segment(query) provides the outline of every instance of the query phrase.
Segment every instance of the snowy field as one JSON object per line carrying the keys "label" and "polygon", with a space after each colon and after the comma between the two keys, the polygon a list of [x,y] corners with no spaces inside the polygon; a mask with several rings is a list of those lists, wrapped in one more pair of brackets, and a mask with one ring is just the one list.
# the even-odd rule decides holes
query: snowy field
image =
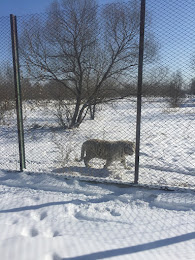
{"label": "snowy field", "polygon": [[[108,140],[118,140],[123,139],[135,141],[136,117],[136,99],[132,98],[129,100],[125,100],[99,106],[97,109],[95,120],[86,119],[79,128],[72,130],[64,130],[60,128],[57,120],[54,102],[45,103],[47,102],[37,103],[32,101],[24,102],[24,119],[26,162],[27,171],[38,172],[46,172],[70,178],[74,177],[82,179],[87,179],[110,182],[132,183],[134,180],[134,156],[127,156],[127,164],[129,169],[125,170],[120,162],[114,162],[108,170],[102,169],[105,162],[94,158],[90,163],[92,167],[90,170],[86,169],[84,162],[79,162],[81,146],[84,141],[90,138],[96,138]],[[141,134],[140,169],[139,183],[144,185],[188,188],[195,189],[195,137],[194,133],[195,125],[195,104],[194,99],[184,99],[181,108],[169,108],[168,102],[161,98],[143,98]],[[14,170],[18,169],[18,155],[16,125],[15,124],[16,120],[11,120],[8,114],[8,125],[0,126],[0,168],[6,170]]]}
{"label": "snowy field", "polygon": [[[125,170],[117,161],[107,170],[102,169],[104,162],[95,159],[91,163],[92,167],[89,171],[83,163],[75,160],[80,157],[80,149],[83,142],[89,138],[97,138],[109,140],[115,140],[124,139],[135,141],[136,104],[134,100],[99,107],[95,121],[87,120],[77,129],[65,131],[59,128],[52,104],[35,107],[33,102],[24,104],[24,116],[26,163],[27,168],[23,173],[19,172],[17,140],[17,135],[14,116],[7,115],[6,125],[0,126],[0,228],[1,232],[0,241],[0,259],[7,260],[59,260],[72,259],[76,260],[113,259],[162,259],[195,259],[195,173],[194,169],[195,157],[194,143],[195,139],[193,129],[195,129],[194,121],[195,108],[186,101],[181,108],[173,109],[168,108],[167,103],[161,100],[143,100],[140,167],[140,174],[139,183],[147,186],[147,188],[107,183],[87,182],[86,180],[106,182],[131,183],[134,179],[134,157],[127,157],[127,164],[132,169]],[[149,189],[153,186],[175,188],[171,191]]]}
{"label": "snowy field", "polygon": [[54,174],[24,172],[24,173],[0,171],[0,227],[1,231],[0,242],[0,255],[2,260],[59,260],[72,259],[76,260],[115,259],[156,259],[163,259],[180,260],[195,259],[195,195],[193,191],[162,191],[108,184],[101,184],[72,180],[68,180]]}

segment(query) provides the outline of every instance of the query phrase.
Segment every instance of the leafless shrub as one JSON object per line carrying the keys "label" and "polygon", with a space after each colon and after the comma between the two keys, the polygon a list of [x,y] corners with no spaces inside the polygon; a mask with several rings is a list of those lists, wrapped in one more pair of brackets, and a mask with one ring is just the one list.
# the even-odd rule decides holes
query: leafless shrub
{"label": "leafless shrub", "polygon": [[9,125],[13,119],[13,110],[15,107],[15,105],[13,101],[7,100],[3,100],[5,101],[0,101],[0,124],[7,125]]}
{"label": "leafless shrub", "polygon": [[61,167],[65,167],[71,160],[71,154],[75,152],[75,148],[76,144],[75,145],[74,138],[75,134],[74,130],[70,130],[70,132],[65,132],[68,133],[64,136],[59,135],[55,132],[53,132],[52,138],[52,142],[53,142],[56,148],[57,156],[57,164]]}
{"label": "leafless shrub", "polygon": [[183,79],[181,73],[178,71],[172,75],[172,78],[169,86],[170,90],[170,96],[169,101],[170,107],[174,108],[175,107],[179,107],[181,104],[181,98],[184,97],[184,91],[182,89],[183,83]]}

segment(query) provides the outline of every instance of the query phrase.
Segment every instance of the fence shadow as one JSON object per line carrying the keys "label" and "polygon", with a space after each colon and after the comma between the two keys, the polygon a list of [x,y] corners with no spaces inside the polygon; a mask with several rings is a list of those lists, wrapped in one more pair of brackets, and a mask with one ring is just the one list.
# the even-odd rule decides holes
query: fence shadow
{"label": "fence shadow", "polygon": [[88,259],[89,260],[98,259],[102,259],[130,254],[137,253],[143,251],[155,249],[161,247],[168,246],[174,244],[183,242],[188,240],[195,239],[195,232],[191,232],[183,235],[173,237],[155,241],[153,242],[143,244],[134,246],[117,249],[114,249],[100,252],[89,254],[84,255],[76,257],[68,258],[64,258],[61,260],[67,260],[65,259],[74,260],[84,260]]}
{"label": "fence shadow", "polygon": [[78,173],[82,176],[88,176],[104,178],[108,177],[111,173],[112,172],[107,169],[101,169],[91,168],[75,166],[71,166],[67,167],[64,167],[56,169],[53,170],[53,173],[65,173],[70,174],[76,172],[74,173]]}

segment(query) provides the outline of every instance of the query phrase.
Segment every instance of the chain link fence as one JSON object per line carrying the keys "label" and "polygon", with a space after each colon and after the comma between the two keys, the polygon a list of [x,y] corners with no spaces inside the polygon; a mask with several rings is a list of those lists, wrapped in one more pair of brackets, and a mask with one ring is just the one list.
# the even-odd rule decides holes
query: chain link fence
{"label": "chain link fence", "polygon": [[195,126],[195,105],[194,78],[195,72],[193,67],[194,55],[195,31],[193,26],[195,11],[194,4],[190,1],[173,1],[169,2],[161,1],[154,5],[152,1],[147,1],[147,9],[152,18],[150,27],[159,45],[158,56],[154,62],[150,64],[145,64],[144,69],[143,99],[142,106],[142,113],[140,171],[140,182],[147,183],[171,186],[194,187],[195,169],[195,140],[194,136]]}
{"label": "chain link fence", "polygon": [[[111,150],[113,155],[108,155],[107,146],[116,145],[109,142],[124,140],[135,142],[136,109],[136,85],[139,46],[139,19],[140,7],[138,3],[105,5],[99,7],[92,3],[86,6],[84,1],[79,2],[73,1],[62,7],[53,3],[47,13],[22,17],[18,20],[21,66],[22,74],[29,80],[29,87],[23,89],[24,108],[25,142],[27,170],[36,171],[52,171],[56,174],[62,174],[66,176],[103,181],[120,181],[129,183],[134,181],[134,156],[129,156],[126,170],[120,154],[124,149],[124,143]],[[109,143],[101,143],[99,148],[89,147],[88,156],[85,161],[80,161],[82,144],[88,139],[95,139],[107,141]],[[119,160],[110,160],[114,156],[117,151]],[[106,155],[109,167],[104,169]],[[154,54],[149,52],[146,58],[150,59]],[[130,144],[130,154],[135,145]],[[91,167],[86,168],[88,158]]]}
{"label": "chain link fence", "polygon": [[0,44],[0,168],[4,170],[19,170],[19,164],[18,166],[19,161],[18,144],[17,135],[18,137],[17,128],[17,124],[15,104],[15,95],[14,82],[12,60],[11,33],[10,30],[10,21],[9,17],[0,17],[0,35],[1,39]]}
{"label": "chain link fence", "polygon": [[[92,0],[87,6],[84,1],[65,1],[64,4],[53,3],[46,13],[17,17],[23,107],[26,167],[28,171],[37,172],[48,172],[66,177],[110,182],[129,183],[134,183],[135,161],[135,155],[131,153],[135,146],[129,142],[136,143],[137,89],[137,80],[140,28],[140,1],[133,1],[97,6]],[[139,184],[169,187],[181,187],[194,188],[195,183],[194,174],[194,111],[194,79],[193,60],[195,32],[192,26],[194,10],[188,0],[184,5],[181,1],[163,2],[154,5],[153,1],[148,1],[146,8],[145,30],[144,67],[142,98],[141,134],[139,165]],[[9,136],[3,132],[6,127],[1,123],[1,133],[0,141],[6,152],[1,148],[4,155],[9,156],[9,160],[3,159],[3,163],[7,164],[8,168],[12,168],[13,164],[6,163],[12,159],[15,163],[16,157],[9,145],[13,142],[9,139],[4,140]],[[81,158],[81,152],[82,144],[89,139],[97,139],[103,142],[91,141],[85,158]],[[182,3],[186,12],[180,12],[181,8],[176,9]],[[3,37],[11,31],[7,26],[7,32],[2,32]],[[9,127],[10,135],[14,135],[13,129]],[[12,57],[8,55],[4,57],[10,61]],[[125,139],[126,143],[114,143]],[[14,114],[14,109],[6,112]],[[124,163],[123,153],[126,153]]]}

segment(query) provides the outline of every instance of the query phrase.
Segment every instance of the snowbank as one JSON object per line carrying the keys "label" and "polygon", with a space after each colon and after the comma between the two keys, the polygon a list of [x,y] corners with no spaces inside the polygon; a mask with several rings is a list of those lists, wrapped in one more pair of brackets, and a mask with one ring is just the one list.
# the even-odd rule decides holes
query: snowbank
{"label": "snowbank", "polygon": [[194,259],[195,217],[195,192],[176,192],[153,190],[118,185],[90,183],[76,180],[68,180],[54,174],[44,173],[40,174],[27,172],[23,173],[0,171],[0,227],[1,231],[0,242],[0,251],[1,259],[8,260],[52,260],[73,259],[77,260],[84,259],[155,259]]}

